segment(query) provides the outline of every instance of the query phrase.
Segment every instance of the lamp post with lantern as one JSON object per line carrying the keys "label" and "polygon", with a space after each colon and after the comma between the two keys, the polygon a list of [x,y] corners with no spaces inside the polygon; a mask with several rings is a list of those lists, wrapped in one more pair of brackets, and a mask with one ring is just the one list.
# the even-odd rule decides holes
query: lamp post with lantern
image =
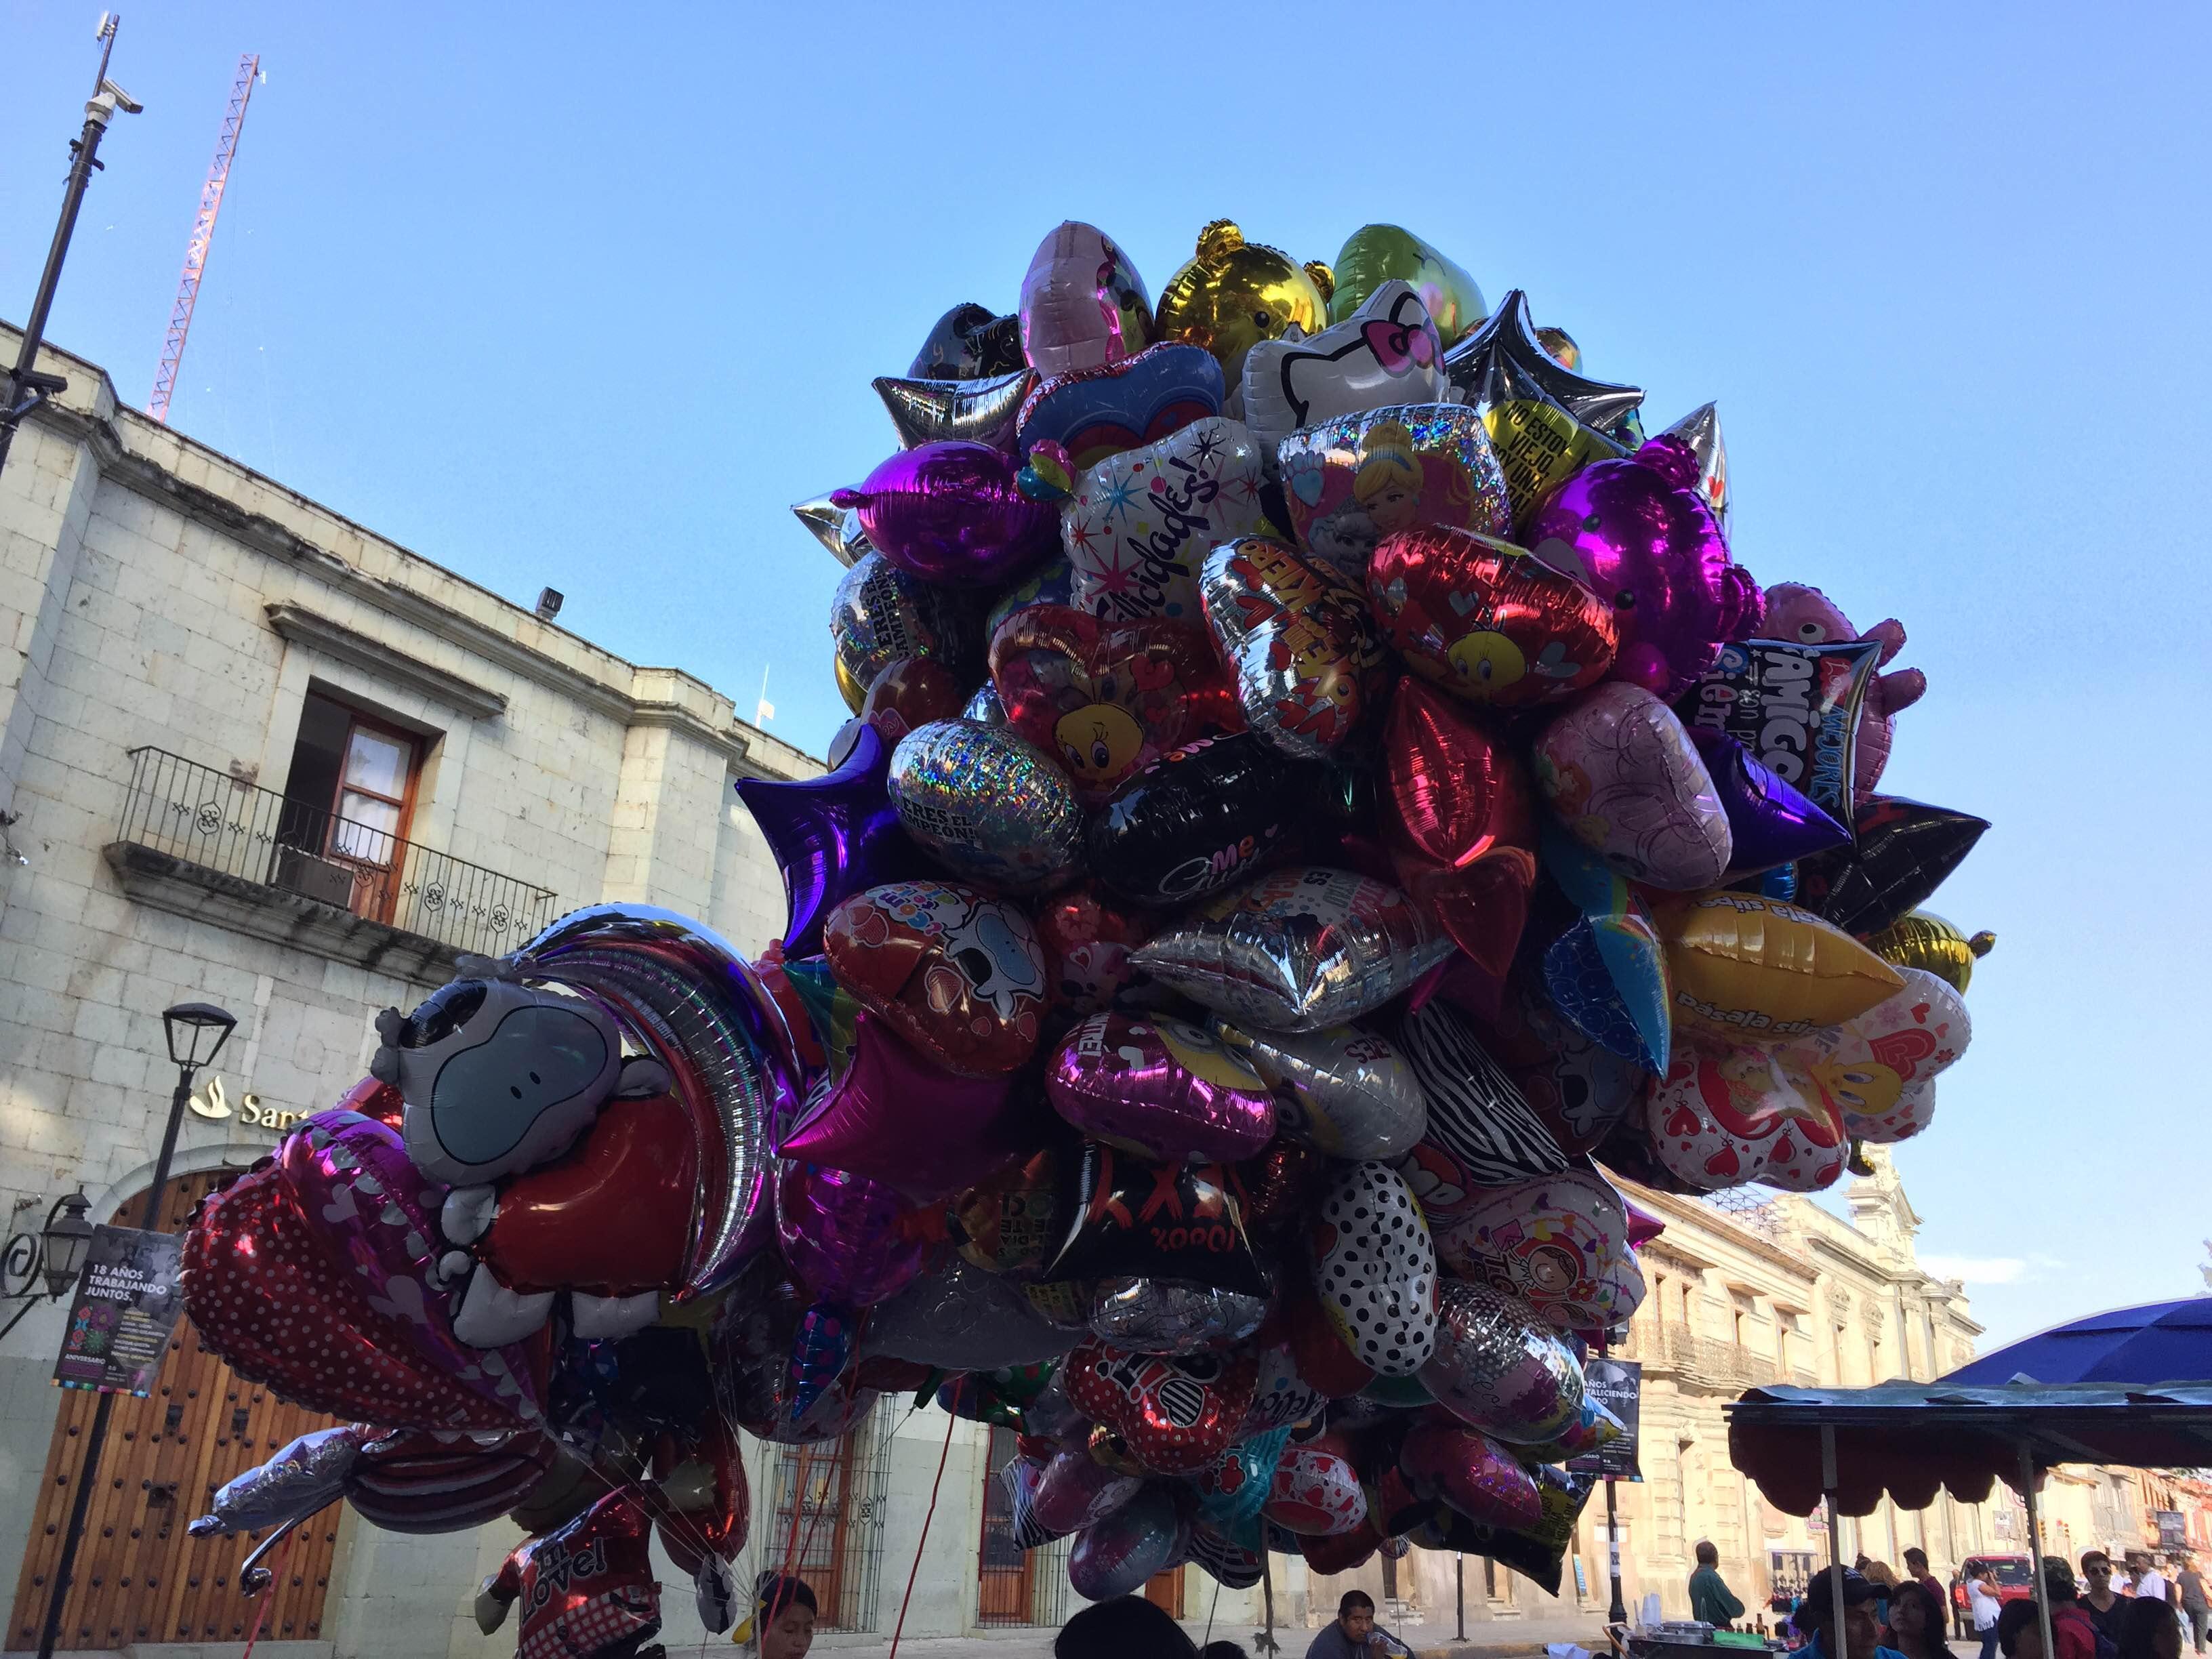
{"label": "lamp post with lantern", "polygon": [[[162,1016],[170,1057],[179,1073],[140,1224],[143,1229],[158,1231],[161,1208],[184,1111],[190,1100],[197,1072],[210,1065],[238,1022],[228,1012],[206,1003],[185,1003],[167,1009]],[[102,1392],[88,1428],[61,1552],[51,1585],[38,1652],[40,1659],[52,1659],[113,1407],[114,1394]]]}
{"label": "lamp post with lantern", "polygon": [[[41,1298],[40,1282],[43,1279],[45,1299],[58,1299],[72,1289],[89,1249],[93,1228],[87,1217],[90,1201],[81,1189],[54,1201],[43,1228],[35,1234],[27,1228],[12,1235],[0,1251],[0,1298],[20,1300],[23,1304],[0,1328],[2,1340]],[[28,1199],[20,1201],[17,1211],[35,1207],[38,1200]]]}

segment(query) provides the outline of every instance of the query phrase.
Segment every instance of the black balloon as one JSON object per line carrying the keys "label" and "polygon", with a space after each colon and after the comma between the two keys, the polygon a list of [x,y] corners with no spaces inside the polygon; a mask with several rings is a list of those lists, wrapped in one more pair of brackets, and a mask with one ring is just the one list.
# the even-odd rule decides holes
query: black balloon
{"label": "black balloon", "polygon": [[1018,315],[997,315],[975,302],[964,302],[951,308],[934,325],[908,371],[908,378],[921,380],[976,380],[1014,373],[1028,367],[1021,348]]}
{"label": "black balloon", "polygon": [[1990,824],[1980,817],[1897,797],[1874,795],[1859,805],[1853,819],[1856,846],[1802,860],[1797,866],[1799,902],[1847,932],[1863,936],[1890,927],[1922,905],[1966,856]]}
{"label": "black balloon", "polygon": [[1464,401],[1474,405],[1482,397],[1492,360],[1503,356],[1574,418],[1600,431],[1612,427],[1636,411],[1644,396],[1639,388],[1596,380],[1566,368],[1543,349],[1533,325],[1525,293],[1517,289],[1510,293],[1484,325],[1447,351],[1444,361],[1449,377]]}
{"label": "black balloon", "polygon": [[1161,757],[1127,781],[1091,822],[1087,850],[1092,872],[1117,896],[1139,905],[1179,906],[1249,878],[1311,807],[1305,774],[1249,732],[1196,742]]}
{"label": "black balloon", "polygon": [[1050,1280],[1091,1279],[1125,1276],[1180,1280],[1249,1295],[1267,1296],[1271,1289],[1251,1249],[1234,1174],[1219,1164],[1157,1164],[1096,1142],[1085,1142],[1073,1168],[1066,1207],[1073,1218],[1067,1237],[1046,1273]]}

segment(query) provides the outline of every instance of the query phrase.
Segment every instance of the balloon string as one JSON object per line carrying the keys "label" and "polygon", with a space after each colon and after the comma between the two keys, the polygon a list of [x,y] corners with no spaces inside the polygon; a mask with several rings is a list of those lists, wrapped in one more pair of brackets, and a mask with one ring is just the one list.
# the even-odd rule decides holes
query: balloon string
{"label": "balloon string", "polygon": [[250,1659],[269,1608],[283,1589],[282,1579],[295,1534],[289,1531],[281,1542],[271,1566],[268,1594],[257,1599],[255,1609],[246,1636],[240,1659]]}
{"label": "balloon string", "polygon": [[887,1659],[896,1659],[902,1628],[942,1483],[954,1429],[960,1419],[948,1413],[948,1425],[938,1468],[906,1589],[902,1602]]}

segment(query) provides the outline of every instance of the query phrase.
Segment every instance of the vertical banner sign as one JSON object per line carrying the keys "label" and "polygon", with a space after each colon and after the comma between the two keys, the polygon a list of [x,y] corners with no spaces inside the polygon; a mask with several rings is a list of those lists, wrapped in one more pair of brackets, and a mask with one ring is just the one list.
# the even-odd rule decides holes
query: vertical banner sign
{"label": "vertical banner sign", "polygon": [[1607,1408],[1620,1419],[1624,1431],[1621,1437],[1591,1452],[1568,1461],[1567,1469],[1619,1479],[1641,1480],[1638,1455],[1641,1362],[1593,1357],[1585,1363],[1585,1395]]}
{"label": "vertical banner sign", "polygon": [[2154,1512],[2158,1530],[2160,1548],[2166,1550],[2187,1548],[2188,1540],[2185,1518],[2182,1511],[2158,1510]]}
{"label": "vertical banner sign", "polygon": [[78,1282],[53,1380],[59,1386],[144,1397],[151,1392],[183,1308],[179,1285],[182,1236],[103,1224],[95,1227],[87,1263]]}

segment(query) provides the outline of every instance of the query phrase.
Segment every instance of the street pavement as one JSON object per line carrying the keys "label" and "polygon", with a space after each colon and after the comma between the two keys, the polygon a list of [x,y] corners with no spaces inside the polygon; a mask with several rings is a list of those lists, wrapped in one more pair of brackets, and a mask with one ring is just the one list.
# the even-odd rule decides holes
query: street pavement
{"label": "street pavement", "polygon": [[[1606,1648],[1601,1619],[1473,1620],[1464,1641],[1458,1639],[1454,1625],[1395,1624],[1391,1630],[1421,1659],[1539,1659],[1548,1644],[1571,1642],[1602,1655]],[[1054,1632],[1046,1628],[1019,1627],[955,1638],[902,1639],[899,1659],[1048,1659]],[[813,1644],[815,1654],[835,1653],[841,1659],[878,1659],[890,1651],[888,1636],[843,1637],[824,1634]],[[1255,1628],[1218,1625],[1208,1638],[1203,1620],[1183,1622],[1194,1642],[1225,1639],[1240,1643],[1254,1659],[1264,1659],[1255,1644]],[[1278,1659],[1302,1659],[1317,1629],[1277,1627]],[[670,1659],[687,1659],[672,1652]]]}

